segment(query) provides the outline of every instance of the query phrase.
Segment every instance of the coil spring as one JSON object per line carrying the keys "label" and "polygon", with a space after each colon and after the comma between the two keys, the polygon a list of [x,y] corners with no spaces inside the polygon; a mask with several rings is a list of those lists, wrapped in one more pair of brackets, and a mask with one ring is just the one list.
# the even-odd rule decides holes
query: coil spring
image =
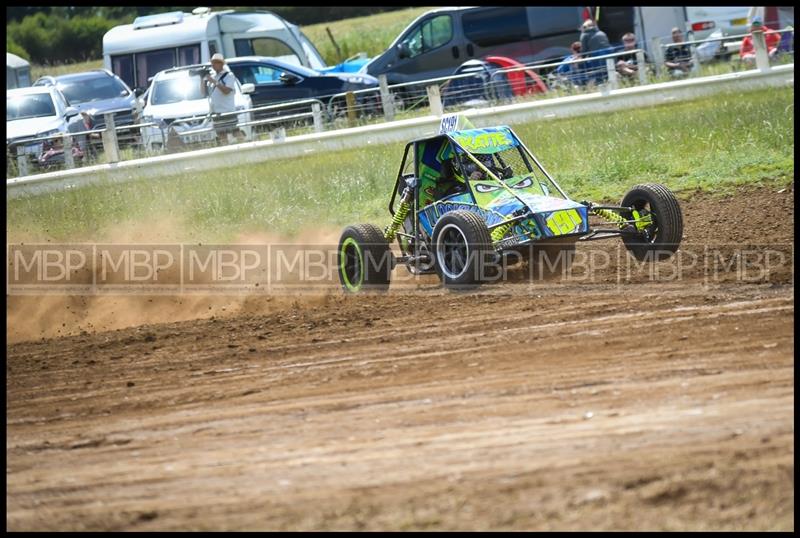
{"label": "coil spring", "polygon": [[392,241],[400,227],[406,218],[410,210],[410,205],[406,200],[402,200],[397,211],[393,217],[391,224],[385,229],[384,236],[387,241]]}
{"label": "coil spring", "polygon": [[491,233],[491,238],[494,243],[500,241],[511,228],[514,223],[506,223],[494,229]]}
{"label": "coil spring", "polygon": [[600,209],[593,209],[592,212],[597,215],[617,224],[622,228],[627,224],[624,218],[618,214],[610,210]]}

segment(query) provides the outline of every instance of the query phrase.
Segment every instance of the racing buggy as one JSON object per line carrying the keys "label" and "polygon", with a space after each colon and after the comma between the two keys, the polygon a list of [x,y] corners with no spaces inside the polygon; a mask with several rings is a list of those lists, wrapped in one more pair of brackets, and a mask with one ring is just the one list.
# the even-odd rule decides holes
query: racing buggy
{"label": "racing buggy", "polygon": [[[347,226],[340,237],[337,259],[339,277],[344,291],[353,293],[364,290],[385,291],[389,286],[391,273],[397,264],[405,264],[412,274],[437,274],[444,286],[453,289],[474,287],[497,278],[507,264],[501,263],[513,256],[530,264],[548,263],[550,267],[568,267],[577,242],[620,237],[629,253],[640,261],[658,261],[671,257],[678,249],[683,230],[681,209],[673,193],[659,183],[634,185],[618,206],[573,201],[509,127],[475,128],[461,115],[444,116],[438,135],[408,142],[389,204],[391,222],[383,229],[371,224]],[[605,223],[601,229],[589,225],[590,214]],[[401,254],[395,255],[390,246],[396,240]]]}

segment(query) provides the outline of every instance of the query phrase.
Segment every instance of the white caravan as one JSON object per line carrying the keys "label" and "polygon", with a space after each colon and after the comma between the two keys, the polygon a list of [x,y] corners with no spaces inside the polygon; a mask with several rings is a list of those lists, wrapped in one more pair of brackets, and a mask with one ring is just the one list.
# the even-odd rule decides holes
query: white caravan
{"label": "white caravan", "polygon": [[230,10],[214,12],[207,8],[197,8],[191,14],[179,11],[139,17],[131,24],[118,26],[108,31],[103,38],[103,55],[104,67],[119,76],[132,88],[146,89],[151,78],[158,72],[176,67],[207,63],[212,55],[219,52],[228,57],[257,55],[274,57],[294,64],[317,69],[325,68],[325,64],[317,50],[297,26],[268,11],[248,12]]}
{"label": "white caravan", "polygon": [[30,67],[29,62],[14,54],[7,52],[7,90],[10,89],[27,87],[31,86]]}

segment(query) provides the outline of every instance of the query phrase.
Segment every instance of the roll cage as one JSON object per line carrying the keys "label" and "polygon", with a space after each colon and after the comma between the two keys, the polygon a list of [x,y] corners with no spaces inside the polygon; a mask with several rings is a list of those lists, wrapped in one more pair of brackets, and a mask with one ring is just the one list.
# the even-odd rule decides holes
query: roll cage
{"label": "roll cage", "polygon": [[[398,195],[402,193],[409,179],[415,187],[413,211],[416,216],[420,206],[441,200],[444,196],[438,198],[433,196],[424,203],[420,204],[420,192],[430,186],[436,186],[442,179],[442,170],[445,160],[451,160],[454,166],[453,174],[464,185],[464,189],[475,198],[471,182],[465,180],[468,176],[464,166],[469,163],[483,172],[487,180],[496,182],[510,191],[505,181],[521,174],[501,178],[498,172],[506,166],[500,155],[500,151],[513,147],[517,148],[526,168],[525,174],[541,173],[563,198],[569,200],[569,197],[519,138],[507,127],[487,129],[473,129],[452,132],[410,141],[405,147],[400,167],[396,179],[389,204],[390,215],[394,215],[396,211],[395,203]],[[489,155],[498,160],[499,167],[489,168],[482,161],[486,158],[477,156]],[[487,140],[491,142],[491,134],[499,133],[509,138],[498,144],[486,144]],[[410,153],[413,159],[413,173],[406,172]]]}

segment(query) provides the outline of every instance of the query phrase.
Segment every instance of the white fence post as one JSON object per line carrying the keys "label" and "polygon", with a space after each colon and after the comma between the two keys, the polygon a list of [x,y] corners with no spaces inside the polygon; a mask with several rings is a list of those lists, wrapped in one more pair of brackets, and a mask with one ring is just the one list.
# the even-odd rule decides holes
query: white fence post
{"label": "white fence post", "polygon": [[661,40],[658,36],[651,39],[651,49],[655,66],[656,75],[659,76],[661,73],[663,66],[662,66],[664,58],[663,51],[661,47]]}
{"label": "white fence post", "polygon": [[755,51],[756,63],[756,68],[763,72],[768,72],[770,69],[768,53],[765,39],[765,35],[763,31],[752,31],[752,39]]}
{"label": "white fence post", "polygon": [[639,50],[636,54],[637,69],[639,80],[640,85],[647,85],[647,71],[648,67],[646,63],[644,51]]}
{"label": "white fence post", "polygon": [[380,96],[384,113],[385,121],[389,122],[394,120],[395,111],[394,108],[394,102],[391,94],[388,88],[388,83],[386,75],[384,74],[378,76],[380,91]]}
{"label": "white fence post", "polygon": [[430,108],[432,115],[437,116],[443,116],[443,108],[441,100],[440,91],[439,86],[434,84],[426,87]]}
{"label": "white fence post", "polygon": [[102,138],[104,150],[106,157],[106,161],[109,163],[119,162],[119,152],[117,139],[113,114],[109,113],[104,114],[105,124],[105,129],[102,133]]}
{"label": "white fence post", "polygon": [[19,145],[16,149],[17,149],[17,153],[18,173],[19,176],[25,176],[29,175],[28,160],[23,146]]}
{"label": "white fence post", "polygon": [[65,166],[67,169],[71,169],[75,167],[75,165],[72,152],[73,142],[71,135],[65,133],[63,137],[63,149],[65,162]]}
{"label": "white fence post", "polygon": [[323,123],[321,107],[319,103],[312,103],[312,109],[313,119],[314,131],[318,133],[324,131]]}
{"label": "white fence post", "polygon": [[619,87],[615,63],[615,58],[606,58],[606,65],[608,80],[608,85],[609,89],[613,90],[618,89],[618,85]]}

